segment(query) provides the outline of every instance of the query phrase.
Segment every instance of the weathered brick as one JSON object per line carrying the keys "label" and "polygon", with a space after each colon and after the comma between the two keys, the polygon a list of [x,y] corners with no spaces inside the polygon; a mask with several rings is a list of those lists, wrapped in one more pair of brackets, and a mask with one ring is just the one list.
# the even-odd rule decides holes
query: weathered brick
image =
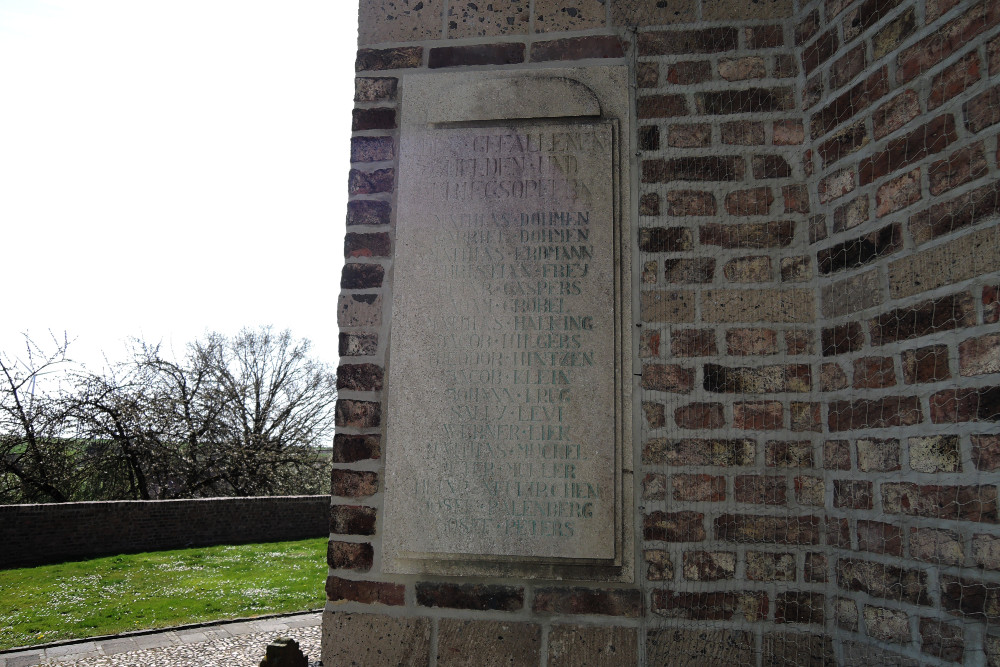
{"label": "weathered brick", "polygon": [[421,606],[471,610],[516,611],[524,607],[524,589],[519,586],[510,586],[487,584],[454,584],[438,582],[417,582],[415,586],[417,603]]}
{"label": "weathered brick", "polygon": [[853,275],[824,285],[820,288],[821,300],[821,312],[826,317],[838,317],[871,308],[882,303],[884,297],[878,269],[874,268],[863,273]]}
{"label": "weathered brick", "polygon": [[738,475],[735,480],[735,498],[737,502],[770,505],[786,505],[786,489],[785,478],[781,476],[753,475]]}
{"label": "weathered brick", "polygon": [[675,393],[689,393],[693,387],[694,377],[694,370],[676,365],[658,364],[645,364],[643,369],[641,386],[646,390],[670,392]]}
{"label": "weathered brick", "polygon": [[765,25],[751,26],[744,29],[745,33],[745,38],[748,49],[758,49],[777,48],[785,45],[783,24],[773,24],[771,25]]}
{"label": "weathered brick", "polygon": [[755,179],[778,179],[792,176],[792,172],[790,164],[780,155],[755,155],[752,160],[753,174]]}
{"label": "weathered brick", "polygon": [[349,232],[345,235],[344,248],[344,258],[371,257],[389,257],[391,253],[391,240],[388,233],[355,233]]}
{"label": "weathered brick", "polygon": [[337,401],[335,410],[336,414],[336,426],[367,428],[379,426],[381,422],[381,403],[346,399],[341,398]]}
{"label": "weathered brick", "polygon": [[700,513],[687,511],[669,513],[660,511],[655,511],[644,516],[643,527],[643,536],[646,541],[687,542],[699,542],[705,540],[704,515]]}
{"label": "weathered brick", "polygon": [[932,110],[953,99],[981,78],[981,63],[978,55],[975,51],[971,51],[962,58],[940,72],[933,78],[927,100],[928,111]]}
{"label": "weathered brick", "polygon": [[327,562],[330,568],[337,569],[350,569],[358,571],[368,571],[372,568],[374,554],[372,544],[348,542],[332,540],[328,543]]}
{"label": "weathered brick", "polygon": [[1000,469],[1000,435],[992,435],[982,434],[971,436],[972,446],[972,460],[977,470],[988,471],[992,471]]}
{"label": "weathered brick", "polygon": [[360,194],[371,194],[392,192],[394,185],[394,171],[391,167],[368,172],[352,168],[349,173],[348,190],[349,195]]}
{"label": "weathered brick", "polygon": [[685,96],[676,94],[657,94],[653,95],[640,96],[637,100],[637,118],[642,119],[685,116],[689,114]]}
{"label": "weathered brick", "polygon": [[579,587],[565,588],[548,587],[536,589],[532,610],[537,613],[572,614],[588,614],[618,616],[630,618],[636,618],[642,615],[643,603],[641,591],[637,589],[599,589]]}
{"label": "weathered brick", "polygon": [[768,601],[766,593],[734,592],[700,592],[696,593],[653,590],[652,609],[655,613],[670,617],[698,620],[731,620],[738,615],[752,622],[767,616]]}
{"label": "weathered brick", "polygon": [[763,187],[734,191],[727,194],[725,200],[725,210],[731,215],[765,215],[769,213],[771,205],[774,201],[774,196],[770,188]]}
{"label": "weathered brick", "polygon": [[726,423],[724,407],[721,403],[693,403],[674,409],[674,421],[679,428],[698,429],[710,429],[724,427]]}
{"label": "weathered brick", "polygon": [[903,248],[902,229],[900,224],[894,223],[856,238],[845,241],[820,251],[817,255],[818,269],[821,274],[828,274],[846,269],[859,267],[896,252]]}
{"label": "weathered brick", "polygon": [[881,488],[883,509],[886,513],[946,519],[992,523],[997,523],[997,490],[995,486],[960,485],[956,486],[930,485],[919,485],[911,483],[883,483]]}
{"label": "weathered brick", "polygon": [[975,580],[946,574],[941,574],[941,603],[943,608],[957,615],[961,615],[994,623],[1000,619],[1000,584]]}
{"label": "weathered brick", "polygon": [[797,592],[785,592],[777,595],[775,602],[775,623],[792,623],[823,624],[824,620],[825,595],[819,593]]}
{"label": "weathered brick", "polygon": [[359,102],[369,102],[390,101],[395,99],[396,95],[398,79],[394,77],[355,77],[355,92],[354,101]]}
{"label": "weathered brick", "polygon": [[709,28],[698,30],[652,31],[639,33],[638,48],[639,56],[670,55],[676,55],[700,53],[714,53],[735,50],[738,46],[738,32],[736,28]]}
{"label": "weathered brick", "polygon": [[510,42],[494,44],[478,44],[462,46],[453,46],[435,47],[430,49],[428,67],[432,69],[462,66],[507,65],[525,62],[525,47],[523,43]]}
{"label": "weathered brick", "polygon": [[818,185],[818,191],[820,203],[827,203],[843,196],[851,192],[855,189],[855,175],[853,169],[845,169],[833,173],[821,179]]}
{"label": "weathered brick", "polygon": [[815,139],[868,108],[871,104],[884,96],[889,92],[888,79],[888,68],[883,66],[871,74],[864,80],[856,84],[836,98],[812,116],[810,123],[811,138]]}
{"label": "weathered brick", "polygon": [[910,468],[916,471],[929,473],[944,472],[961,472],[961,455],[958,436],[948,435],[935,435],[931,436],[909,437],[908,443]]}
{"label": "weathered brick", "polygon": [[824,356],[832,356],[860,350],[864,344],[864,334],[859,322],[848,322],[843,324],[821,329],[821,345]]}
{"label": "weathered brick", "polygon": [[780,441],[772,440],[765,443],[765,465],[769,467],[781,467],[810,468],[814,465],[812,444],[809,440],[795,441]]}
{"label": "weathered brick", "polygon": [[966,292],[915,303],[911,306],[892,310],[868,322],[872,345],[878,346],[972,325],[976,324],[975,306],[971,295]]}
{"label": "weathered brick", "polygon": [[365,391],[378,391],[382,389],[383,383],[383,370],[381,366],[369,363],[361,364],[341,364],[337,369],[337,389],[342,390]]}
{"label": "weathered brick", "polygon": [[813,354],[815,350],[815,339],[814,332],[810,330],[789,330],[784,332],[786,352],[788,355]]}
{"label": "weathered brick", "polygon": [[782,196],[785,213],[810,213],[809,195],[808,188],[803,185],[788,185],[782,187]]}
{"label": "weathered brick", "polygon": [[814,295],[810,290],[802,289],[707,289],[700,292],[701,310],[702,319],[706,322],[745,323],[799,323],[814,322],[815,316]]}
{"label": "weathered brick", "polygon": [[422,62],[423,47],[401,47],[386,49],[358,49],[355,67],[357,72],[366,71],[411,68],[420,67]]}
{"label": "weathered brick", "polygon": [[986,175],[988,170],[983,150],[983,142],[978,142],[954,152],[949,158],[932,163],[928,171],[930,183],[930,191],[932,195],[939,195],[951,189]]}
{"label": "weathered brick", "polygon": [[825,90],[824,79],[822,72],[819,72],[807,80],[802,96],[803,97],[802,110],[808,110],[812,108],[824,99],[826,88]]}
{"label": "weathered brick", "polygon": [[332,495],[346,497],[364,497],[376,494],[379,488],[378,474],[374,472],[332,469],[331,473],[332,487]]}
{"label": "weathered brick", "polygon": [[694,581],[713,581],[733,579],[735,574],[736,554],[732,552],[687,551],[683,555],[683,573],[684,579]]}
{"label": "weathered brick", "polygon": [[723,275],[727,281],[738,283],[761,282],[769,282],[772,278],[772,268],[770,256],[746,256],[730,259],[723,267]]}
{"label": "weathered brick", "polygon": [[330,509],[330,532],[336,534],[359,535],[375,535],[376,510],[370,507],[347,505],[332,505]]}
{"label": "weathered brick", "polygon": [[715,364],[706,364],[704,370],[704,390],[711,392],[753,394],[781,392],[808,392],[811,388],[811,370],[808,364],[773,365],[760,367],[727,367]]}
{"label": "weathered brick", "polygon": [[378,338],[377,333],[371,332],[340,332],[339,337],[339,346],[338,348],[340,356],[368,356],[373,355],[377,352]]}
{"label": "weathered brick", "polygon": [[627,44],[616,36],[602,35],[588,36],[533,42],[530,49],[530,58],[532,62],[569,60],[575,60],[587,58],[620,58],[624,57]]}
{"label": "weathered brick", "polygon": [[672,440],[657,438],[645,442],[641,461],[645,465],[657,465],[680,466],[686,465],[705,466],[744,466],[753,464],[756,456],[756,442],[751,439],[692,439]]}
{"label": "weathered brick", "polygon": [[794,35],[795,45],[800,46],[805,43],[818,33],[821,23],[821,19],[818,10],[814,9],[805,15],[801,21],[795,26]]}
{"label": "weathered brick", "polygon": [[638,144],[640,150],[649,151],[654,151],[660,149],[660,135],[659,126],[655,125],[643,125],[638,128]]}
{"label": "weathered brick", "polygon": [[666,228],[660,227],[639,228],[638,247],[641,252],[673,252],[690,250],[693,245],[693,239],[691,229],[676,227]]}
{"label": "weathered brick", "polygon": [[985,218],[1000,214],[1000,180],[983,186],[942,203],[934,205],[911,217],[909,221],[909,228],[915,242],[920,245],[946,234],[975,224]]}
{"label": "weathered brick", "polygon": [[851,470],[850,442],[846,440],[826,440],[823,446],[823,468],[829,470]]}
{"label": "weathered brick", "polygon": [[1000,322],[1000,285],[985,285],[982,290],[981,301],[983,308],[983,323],[987,324]]}
{"label": "weathered brick", "polygon": [[813,583],[824,583],[828,581],[828,560],[826,554],[814,553],[807,553],[804,561],[803,578],[806,582]]}
{"label": "weathered brick", "polygon": [[659,428],[665,425],[665,416],[663,404],[647,401],[642,401],[642,408],[647,424],[651,428]]}
{"label": "weathered brick", "polygon": [[640,318],[646,322],[690,322],[694,320],[694,296],[691,292],[675,291],[642,291],[640,295]]}
{"label": "weathered brick", "polygon": [[857,631],[859,624],[857,604],[854,600],[843,598],[837,598],[835,602],[834,611],[838,628],[845,630],[850,631]]}
{"label": "weathered brick", "polygon": [[927,582],[927,572],[915,569],[907,569],[883,563],[851,559],[839,559],[836,566],[837,582],[841,589],[849,591],[863,592],[874,597],[926,606],[931,604]]}
{"label": "weathered brick", "polygon": [[[964,551],[961,534],[953,531],[928,528],[910,528],[909,548],[911,557],[918,560],[942,564],[961,566],[964,561]],[[972,547],[975,551],[975,541]]]}
{"label": "weathered brick", "polygon": [[658,193],[646,193],[641,195],[639,205],[639,216],[659,216],[661,211],[660,204],[660,197]]}
{"label": "weathered brick", "polygon": [[659,82],[659,64],[655,62],[644,62],[636,64],[636,75],[637,87],[642,88],[656,88]]}
{"label": "weathered brick", "polygon": [[405,585],[384,582],[362,581],[350,580],[331,575],[327,579],[325,588],[327,600],[334,602],[357,602],[365,604],[378,604],[396,606],[404,604]]}
{"label": "weathered brick", "polygon": [[393,138],[389,136],[362,136],[351,138],[351,161],[357,163],[393,160],[394,156],[394,145]]}
{"label": "weathered brick", "polygon": [[714,245],[726,248],[742,248],[753,249],[786,247],[791,244],[794,237],[795,222],[791,221],[777,221],[765,223],[722,224],[718,223],[707,224],[699,226],[699,242],[703,245]]}
{"label": "weathered brick", "polygon": [[668,581],[672,580],[674,575],[673,564],[670,557],[669,552],[662,550],[643,550],[644,560],[647,564],[647,571],[646,578],[650,581]]}
{"label": "weathered brick", "polygon": [[839,129],[826,140],[819,145],[817,150],[825,167],[859,150],[870,142],[870,138],[864,121],[860,121]]}
{"label": "weathered brick", "polygon": [[953,389],[940,391],[932,395],[930,399],[931,419],[933,423],[949,423],[973,421],[1000,421],[1000,386],[969,389]]}
{"label": "weathered brick", "polygon": [[629,664],[637,663],[639,654],[639,638],[637,629],[629,627],[603,627],[579,624],[581,625],[552,625],[548,635],[548,659],[547,667],[573,667],[592,664],[596,665],[612,663],[618,661]]}
{"label": "weathered brick", "polygon": [[692,156],[667,160],[643,160],[642,165],[642,182],[647,183],[683,181],[737,181],[743,179],[745,168],[744,158],[736,156]]}
{"label": "weathered brick", "polygon": [[673,490],[672,495],[673,499],[679,501],[712,502],[724,501],[726,497],[726,482],[724,477],[701,474],[678,474],[671,477]]}
{"label": "weathered brick", "polygon": [[986,534],[975,534],[972,540],[972,555],[973,559],[977,565],[985,569],[992,570],[1000,570],[1000,537]]}
{"label": "weathered brick", "polygon": [[917,202],[921,199],[920,169],[918,168],[889,180],[879,187],[876,193],[876,216],[881,217],[909,206]]}
{"label": "weathered brick", "polygon": [[910,644],[911,636],[909,624],[909,617],[905,611],[879,607],[868,605],[864,605],[864,616],[868,635],[878,640],[900,644]]}
{"label": "weathered brick", "polygon": [[384,275],[384,269],[381,265],[375,264],[346,263],[343,268],[340,285],[342,289],[371,289],[381,287]]}
{"label": "weathered brick", "polygon": [[828,635],[808,634],[791,632],[785,633],[778,633],[772,632],[763,634],[763,642],[762,652],[764,665],[789,667],[803,665],[832,665],[837,663],[834,658],[833,639]]}
{"label": "weathered brick", "polygon": [[916,31],[916,20],[915,9],[911,6],[889,22],[871,38],[873,58],[877,60],[890,53],[898,50],[902,43]]}
{"label": "weathered brick", "polygon": [[933,382],[951,378],[948,357],[948,347],[944,345],[933,345],[903,352],[901,358],[904,380],[908,384]]}
{"label": "weathered brick", "polygon": [[950,114],[944,114],[900,137],[889,142],[884,150],[861,161],[858,170],[860,185],[866,185],[898,169],[943,150],[958,138],[955,127],[954,117]]}
{"label": "weathered brick", "polygon": [[960,374],[967,377],[995,373],[1000,373],[1000,334],[988,334],[983,336],[966,339],[959,346],[959,360]]}
{"label": "weathered brick", "polygon": [[957,51],[961,47],[971,42],[974,37],[1000,23],[1000,7],[989,0],[980,0],[962,15],[950,21],[900,53],[897,59],[898,64],[896,78],[898,83],[909,81]]}
{"label": "weathered brick", "polygon": [[731,355],[745,356],[750,355],[769,355],[778,353],[777,332],[772,329],[750,328],[736,328],[726,330],[727,353]]}
{"label": "weathered brick", "polygon": [[675,190],[668,192],[665,196],[668,203],[668,215],[675,216],[711,216],[716,214],[717,207],[715,196],[710,192],[691,190]]}
{"label": "weathered brick", "polygon": [[755,430],[775,430],[783,428],[784,423],[783,416],[783,407],[781,403],[776,401],[761,401],[759,402],[739,402],[734,404],[734,427],[738,429]]}
{"label": "weathered brick", "polygon": [[[388,201],[361,200],[348,202],[347,225],[375,225],[386,224],[390,223],[391,205]],[[383,234],[384,238],[383,244],[387,249],[389,243],[388,236]]]}
{"label": "weathered brick", "polygon": [[841,232],[860,225],[868,221],[869,217],[869,199],[868,195],[862,195],[849,202],[836,208],[834,212],[834,232]]}
{"label": "weathered brick", "polygon": [[886,439],[865,438],[856,440],[858,469],[865,472],[886,472],[900,470],[900,441],[894,438]]}
{"label": "weathered brick", "polygon": [[338,323],[341,327],[376,326],[380,325],[382,304],[381,295],[371,294],[342,294],[338,297],[337,316]]}
{"label": "weathered brick", "polygon": [[951,662],[962,662],[965,650],[964,632],[962,627],[930,618],[920,618],[919,629],[921,640],[921,651],[927,654]]}
{"label": "weathered brick", "polygon": [[895,386],[896,380],[893,357],[863,357],[856,359],[853,363],[853,388],[858,389],[885,388]]}
{"label": "weathered brick", "polygon": [[739,58],[723,58],[719,60],[718,70],[720,77],[728,81],[737,81],[762,78],[766,75],[764,60],[761,56],[748,56]]}
{"label": "weathered brick", "polygon": [[746,578],[752,581],[794,581],[796,576],[795,557],[790,553],[779,553],[746,551]]}
{"label": "weathered brick", "polygon": [[825,505],[825,481],[822,477],[806,476],[796,476],[793,481],[796,500],[800,505],[808,505],[821,507]]}
{"label": "weathered brick", "polygon": [[900,94],[878,107],[872,116],[873,122],[873,133],[875,139],[881,139],[902,127],[921,114],[918,94],[913,89],[906,89]]}
{"label": "weathered brick", "polygon": [[826,544],[837,548],[850,549],[851,544],[850,521],[846,518],[839,518],[827,516],[825,519],[825,530]]}
{"label": "weathered brick", "polygon": [[717,355],[715,332],[711,329],[686,329],[671,331],[671,354],[675,356],[688,357]]}
{"label": "weathered brick", "polygon": [[859,519],[857,525],[858,549],[866,552],[899,556],[903,556],[903,541],[901,528],[897,525],[876,521],[863,520]]}
{"label": "weathered brick", "polygon": [[873,509],[872,485],[871,481],[857,480],[834,480],[834,507],[854,509]]}
{"label": "weathered brick", "polygon": [[861,399],[850,401],[836,401],[830,404],[828,419],[828,428],[834,432],[866,428],[888,428],[913,425],[922,421],[920,402],[917,397],[895,396],[878,399]]}
{"label": "weathered brick", "polygon": [[[435,664],[439,667],[487,667],[498,664],[522,667],[527,667],[539,664],[542,640],[542,628],[539,624],[525,622],[480,620],[463,620],[452,618],[441,618],[439,622],[436,662],[412,660],[408,654],[402,660],[387,662],[381,659],[359,664],[384,665],[412,664],[417,665]],[[351,659],[343,662],[330,664],[350,664]]]}
{"label": "weathered brick", "polygon": [[712,67],[710,62],[705,60],[697,61],[682,61],[669,65],[667,71],[665,78],[666,82],[678,85],[691,85],[705,82],[711,80],[712,76]]}
{"label": "weathered brick", "polygon": [[715,539],[741,543],[801,544],[805,545],[819,544],[820,532],[820,523],[818,518],[813,516],[762,516],[743,514],[724,514],[714,520]]}
{"label": "weathered brick", "polygon": [[673,124],[668,127],[668,145],[677,148],[690,148],[705,147],[711,145],[711,139],[712,133],[711,126],[707,124]]}
{"label": "weathered brick", "polygon": [[843,20],[844,37],[845,42],[849,42],[873,26],[892,11],[899,4],[901,0],[866,0],[846,14]]}
{"label": "weathered brick", "polygon": [[379,435],[350,435],[339,433],[335,435],[332,451],[332,463],[351,463],[364,460],[381,459],[381,444]]}
{"label": "weathered brick", "polygon": [[800,145],[804,142],[804,127],[802,121],[796,120],[779,120],[773,122],[772,133],[772,143],[777,146]]}
{"label": "weathered brick", "polygon": [[830,68],[830,79],[831,85],[834,89],[839,88],[848,83],[864,70],[867,64],[865,52],[865,45],[862,43],[851,49],[838,59]]}

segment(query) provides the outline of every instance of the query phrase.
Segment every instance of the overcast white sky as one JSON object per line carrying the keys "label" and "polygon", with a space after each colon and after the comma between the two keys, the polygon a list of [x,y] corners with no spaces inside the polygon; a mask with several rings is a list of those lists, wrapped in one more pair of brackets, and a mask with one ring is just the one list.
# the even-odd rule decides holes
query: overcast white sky
{"label": "overcast white sky", "polygon": [[100,366],[102,349],[113,360],[123,356],[125,339],[135,336],[176,348],[209,329],[232,334],[245,325],[271,324],[312,340],[316,354],[333,364],[337,361],[336,303],[342,259],[354,53],[357,33],[357,0],[286,0],[280,3],[242,0],[0,0],[0,301],[0,350],[18,346],[20,331],[45,340],[49,330],[69,333],[71,357]]}

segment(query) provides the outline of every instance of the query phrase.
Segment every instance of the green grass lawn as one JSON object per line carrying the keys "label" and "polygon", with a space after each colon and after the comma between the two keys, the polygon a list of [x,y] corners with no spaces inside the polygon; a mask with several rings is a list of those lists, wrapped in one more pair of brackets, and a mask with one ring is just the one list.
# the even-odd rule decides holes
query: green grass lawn
{"label": "green grass lawn", "polygon": [[321,607],[326,599],[323,590],[326,574],[326,537],[302,541],[224,546],[124,555],[46,566],[0,571],[0,650],[26,645],[222,619],[307,610]]}

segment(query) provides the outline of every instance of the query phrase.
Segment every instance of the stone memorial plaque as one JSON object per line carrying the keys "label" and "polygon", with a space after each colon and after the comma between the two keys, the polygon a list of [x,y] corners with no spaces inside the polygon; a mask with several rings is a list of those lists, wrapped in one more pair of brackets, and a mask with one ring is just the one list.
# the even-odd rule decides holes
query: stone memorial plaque
{"label": "stone memorial plaque", "polygon": [[496,122],[462,127],[419,127],[401,137],[388,390],[384,545],[392,558],[490,560],[508,557],[605,562],[616,558],[619,460],[616,456],[616,264],[614,120],[594,119]]}

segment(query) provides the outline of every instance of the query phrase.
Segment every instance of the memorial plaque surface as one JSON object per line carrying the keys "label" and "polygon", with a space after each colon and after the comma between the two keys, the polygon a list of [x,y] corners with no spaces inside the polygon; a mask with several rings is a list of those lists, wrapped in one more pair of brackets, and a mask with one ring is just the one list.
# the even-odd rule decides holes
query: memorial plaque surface
{"label": "memorial plaque surface", "polygon": [[385,538],[388,552],[400,558],[463,558],[473,560],[509,557],[606,561],[615,558],[617,460],[615,450],[615,223],[612,121],[521,123],[412,131],[401,140],[387,423]]}

